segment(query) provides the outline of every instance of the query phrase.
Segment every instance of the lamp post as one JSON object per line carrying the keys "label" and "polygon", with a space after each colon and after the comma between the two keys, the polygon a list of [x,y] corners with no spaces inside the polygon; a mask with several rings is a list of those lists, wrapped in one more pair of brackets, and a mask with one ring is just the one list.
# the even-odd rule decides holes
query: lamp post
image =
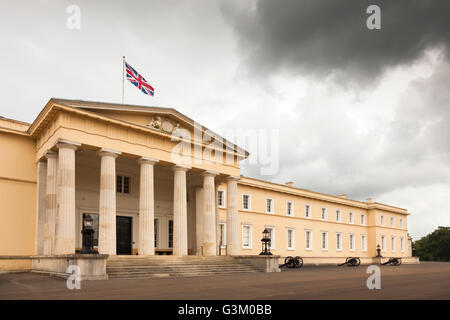
{"label": "lamp post", "polygon": [[258,255],[272,255],[272,253],[270,251],[270,243],[271,245],[270,233],[266,227],[263,232],[263,238],[261,239],[262,245],[262,252]]}
{"label": "lamp post", "polygon": [[81,232],[83,234],[82,243],[82,250],[79,252],[82,254],[98,254],[98,251],[93,249],[94,239],[94,234],[95,230],[93,228],[93,219],[88,213],[87,215],[83,217],[83,228]]}
{"label": "lamp post", "polygon": [[377,246],[376,252],[377,250],[377,254],[376,257],[381,257],[381,249],[379,243]]}

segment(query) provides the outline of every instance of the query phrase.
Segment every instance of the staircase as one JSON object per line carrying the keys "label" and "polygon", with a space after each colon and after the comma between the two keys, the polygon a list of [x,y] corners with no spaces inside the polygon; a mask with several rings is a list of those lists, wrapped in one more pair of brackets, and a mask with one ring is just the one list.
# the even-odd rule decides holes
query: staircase
{"label": "staircase", "polygon": [[223,274],[256,272],[261,271],[249,264],[242,263],[231,257],[223,256],[204,257],[196,256],[185,256],[181,257],[169,256],[157,256],[148,257],[128,256],[116,256],[108,258],[106,265],[106,270],[110,279],[115,278],[143,278],[162,277],[185,276],[197,276]]}

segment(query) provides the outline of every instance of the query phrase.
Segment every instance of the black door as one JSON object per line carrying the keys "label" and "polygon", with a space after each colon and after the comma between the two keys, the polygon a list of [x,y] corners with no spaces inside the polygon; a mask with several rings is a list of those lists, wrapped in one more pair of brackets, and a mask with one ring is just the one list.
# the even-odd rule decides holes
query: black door
{"label": "black door", "polygon": [[116,250],[118,255],[127,255],[132,253],[132,217],[116,216]]}

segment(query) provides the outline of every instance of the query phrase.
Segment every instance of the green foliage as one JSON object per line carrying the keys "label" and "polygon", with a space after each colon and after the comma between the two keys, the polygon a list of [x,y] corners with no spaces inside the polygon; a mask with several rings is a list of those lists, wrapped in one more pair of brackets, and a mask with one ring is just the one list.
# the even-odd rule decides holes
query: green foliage
{"label": "green foliage", "polygon": [[421,239],[416,241],[413,243],[414,255],[420,257],[420,260],[427,261],[450,261],[450,227],[441,227],[440,227]]}

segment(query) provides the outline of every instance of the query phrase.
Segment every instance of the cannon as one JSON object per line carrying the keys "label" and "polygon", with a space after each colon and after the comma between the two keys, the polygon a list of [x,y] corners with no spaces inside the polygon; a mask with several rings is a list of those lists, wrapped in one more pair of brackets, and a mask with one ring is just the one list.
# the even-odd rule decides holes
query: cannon
{"label": "cannon", "polygon": [[281,268],[285,266],[288,268],[301,268],[303,265],[303,260],[302,258],[298,256],[294,257],[289,256],[285,258],[285,263],[280,265],[279,267]]}
{"label": "cannon", "polygon": [[388,258],[390,259],[386,262],[380,264],[383,265],[388,265],[388,264],[390,265],[397,266],[401,265],[402,261],[401,258],[398,258],[394,257],[392,258]]}
{"label": "cannon", "polygon": [[344,263],[340,264],[337,265],[340,266],[344,266],[342,265],[353,266],[358,266],[362,263],[361,262],[359,257],[348,257]]}

